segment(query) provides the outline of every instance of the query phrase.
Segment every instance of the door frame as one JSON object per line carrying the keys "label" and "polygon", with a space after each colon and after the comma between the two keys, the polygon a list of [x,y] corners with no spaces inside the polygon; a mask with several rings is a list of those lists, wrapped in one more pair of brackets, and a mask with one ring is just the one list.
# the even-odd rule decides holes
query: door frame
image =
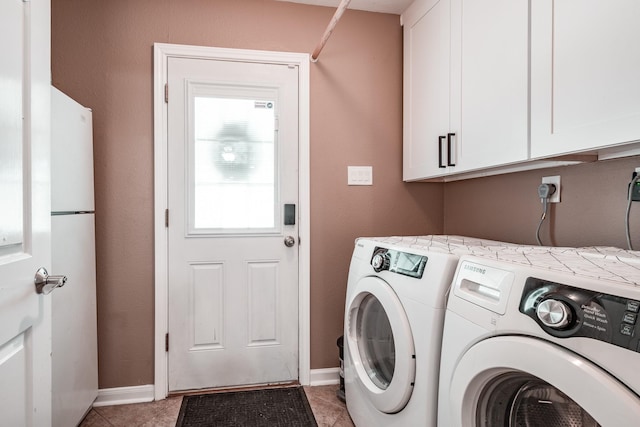
{"label": "door frame", "polygon": [[154,48],[154,167],[155,305],[154,362],[154,399],[159,400],[166,398],[168,394],[168,354],[165,350],[165,337],[168,330],[168,231],[165,225],[165,211],[168,205],[167,142],[168,107],[165,101],[165,86],[168,76],[168,61],[169,57],[267,63],[298,66],[299,72],[299,111],[298,115],[299,125],[298,143],[299,147],[299,239],[299,243],[298,306],[299,349],[298,362],[299,382],[303,385],[310,384],[310,166],[309,157],[310,135],[310,66],[310,57],[308,53],[297,53],[238,49],[155,43]]}

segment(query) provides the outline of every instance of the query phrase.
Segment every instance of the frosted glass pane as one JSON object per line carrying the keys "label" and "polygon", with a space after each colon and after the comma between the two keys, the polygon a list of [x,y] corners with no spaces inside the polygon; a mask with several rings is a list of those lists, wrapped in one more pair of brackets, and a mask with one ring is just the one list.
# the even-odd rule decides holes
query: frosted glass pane
{"label": "frosted glass pane", "polygon": [[23,121],[24,115],[22,99],[23,95],[24,54],[25,48],[23,37],[24,32],[23,7],[19,2],[2,2],[0,13],[3,17],[4,26],[0,27],[0,40],[13,40],[9,43],[3,43],[0,49],[0,199],[0,256],[22,250],[22,246],[24,230],[23,223],[23,189],[24,185],[23,176]]}
{"label": "frosted glass pane", "polygon": [[194,229],[217,229],[223,232],[231,230],[237,231],[275,228],[276,207],[275,156],[276,149],[274,141],[275,127],[274,100],[196,96],[194,100],[194,130],[195,134],[194,161]]}

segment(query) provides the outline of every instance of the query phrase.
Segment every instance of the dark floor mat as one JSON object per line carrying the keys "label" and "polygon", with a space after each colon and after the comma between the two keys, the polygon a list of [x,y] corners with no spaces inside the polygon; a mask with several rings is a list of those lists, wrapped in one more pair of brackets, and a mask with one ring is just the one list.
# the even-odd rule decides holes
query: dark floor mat
{"label": "dark floor mat", "polygon": [[267,389],[248,391],[226,392],[202,395],[186,396],[183,399],[176,427],[214,426],[219,427],[256,427],[260,426],[279,427],[318,427],[302,386],[285,388]]}

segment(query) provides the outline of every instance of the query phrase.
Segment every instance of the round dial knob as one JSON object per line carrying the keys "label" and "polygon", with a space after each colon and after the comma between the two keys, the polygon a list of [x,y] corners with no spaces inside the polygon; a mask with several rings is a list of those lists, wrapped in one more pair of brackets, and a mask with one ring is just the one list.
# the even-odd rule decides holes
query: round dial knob
{"label": "round dial knob", "polygon": [[555,329],[560,329],[568,325],[571,321],[571,310],[567,303],[553,299],[547,299],[541,302],[540,302],[536,309],[536,313],[540,321],[546,326]]}
{"label": "round dial knob", "polygon": [[371,264],[376,272],[380,272],[381,271],[389,268],[389,263],[390,265],[389,258],[383,253],[376,253],[372,259]]}

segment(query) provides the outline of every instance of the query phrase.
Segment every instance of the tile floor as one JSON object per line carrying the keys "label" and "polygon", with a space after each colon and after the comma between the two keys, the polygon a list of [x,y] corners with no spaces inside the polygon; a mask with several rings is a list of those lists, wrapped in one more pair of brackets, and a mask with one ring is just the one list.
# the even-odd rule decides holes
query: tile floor
{"label": "tile floor", "polygon": [[[172,397],[165,400],[147,403],[92,408],[79,427],[174,427],[179,413],[182,397]],[[336,397],[337,384],[328,386],[304,387],[308,399],[319,427],[353,427],[354,425],[349,416],[344,403]]]}

